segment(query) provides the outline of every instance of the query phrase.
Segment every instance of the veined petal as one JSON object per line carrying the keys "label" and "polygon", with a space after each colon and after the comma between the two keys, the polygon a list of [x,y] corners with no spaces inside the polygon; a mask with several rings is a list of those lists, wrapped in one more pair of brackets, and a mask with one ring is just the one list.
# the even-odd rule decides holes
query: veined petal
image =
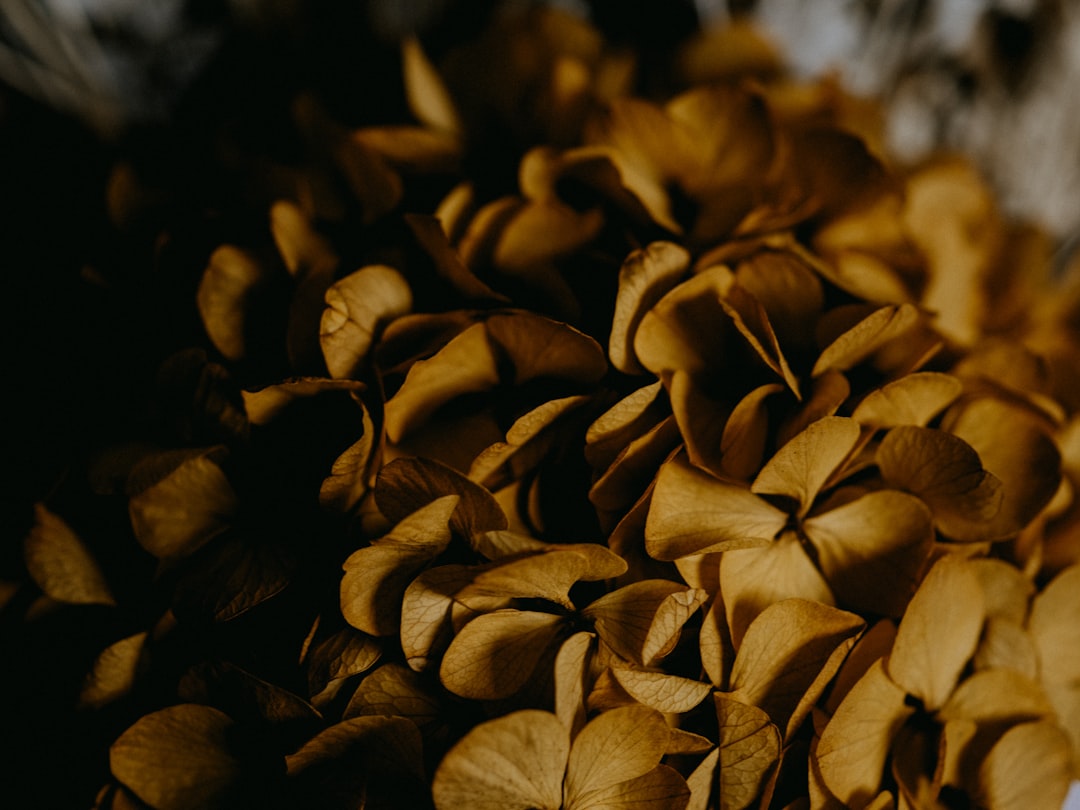
{"label": "veined petal", "polygon": [[570,749],[570,731],[551,713],[538,710],[520,710],[477,725],[446,753],[435,772],[431,790],[437,810],[457,810],[468,807],[477,810],[559,810],[562,806],[562,784]]}
{"label": "veined petal", "polygon": [[751,487],[753,493],[781,495],[794,499],[799,505],[798,514],[801,518],[809,511],[819,491],[829,477],[845,459],[858,441],[860,430],[858,423],[847,417],[828,416],[815,421],[780,448],[760,472]]}
{"label": "veined petal", "polygon": [[892,680],[912,695],[920,699],[929,711],[935,711],[943,706],[956,686],[960,674],[975,650],[983,624],[985,609],[982,589],[976,574],[964,560],[946,555],[937,561],[926,575],[910,602],[899,625],[892,652],[887,663],[888,673]]}
{"label": "veined petal", "polygon": [[670,732],[660,712],[639,704],[616,708],[599,714],[585,726],[574,741],[570,753],[566,775],[564,808],[578,808],[578,801],[593,791],[601,790],[644,775],[657,766],[665,753]]}
{"label": "veined petal", "polygon": [[829,586],[809,557],[794,532],[786,531],[774,542],[759,548],[738,549],[723,552],[720,561],[720,589],[723,596],[731,637],[736,649],[740,647],[745,634],[752,621],[771,605],[789,598],[800,598],[834,606],[836,600]]}
{"label": "veined petal", "polygon": [[658,473],[646,523],[645,538],[647,553],[659,560],[671,560],[694,554],[766,545],[777,537],[788,521],[787,514],[755,495],[743,486],[723,482],[699,470],[679,457],[664,464]]}
{"label": "veined petal", "polygon": [[818,564],[839,603],[854,610],[893,616],[901,615],[914,590],[934,540],[931,514],[922,501],[908,494],[890,490],[879,490],[804,521],[804,532],[817,553]]}
{"label": "veined petal", "polygon": [[880,659],[866,673],[849,692],[825,727],[817,746],[816,764],[824,785],[832,795],[847,807],[863,807],[879,793],[886,763],[896,733],[915,709],[906,704],[906,692],[888,677]]}

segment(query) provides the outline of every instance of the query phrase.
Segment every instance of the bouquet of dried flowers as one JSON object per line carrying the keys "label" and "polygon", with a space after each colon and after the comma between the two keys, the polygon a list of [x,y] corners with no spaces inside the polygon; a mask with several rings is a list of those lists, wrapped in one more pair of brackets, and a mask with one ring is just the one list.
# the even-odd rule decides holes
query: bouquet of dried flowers
{"label": "bouquet of dried flowers", "polygon": [[[478,37],[432,55],[416,37],[400,43],[401,117],[357,123],[303,92],[287,108],[293,159],[270,163],[221,146],[255,224],[216,223],[215,237],[166,255],[186,269],[192,339],[160,358],[148,429],[104,444],[85,467],[84,498],[40,502],[22,551],[33,601],[9,596],[30,639],[42,621],[97,630],[70,712],[96,750],[97,808],[341,807],[466,809],[943,807],[1059,808],[1080,769],[1080,344],[1078,291],[1052,267],[1053,242],[1034,225],[1004,217],[989,186],[960,155],[900,165],[884,153],[876,108],[828,80],[796,81],[754,29],[735,23],[685,42],[671,62],[667,92],[643,92],[633,50],[619,47],[582,19],[546,6],[496,15]],[[110,178],[110,210],[118,227],[135,229],[161,203],[130,164],[119,163]],[[122,518],[97,527],[77,507],[97,498]]]}

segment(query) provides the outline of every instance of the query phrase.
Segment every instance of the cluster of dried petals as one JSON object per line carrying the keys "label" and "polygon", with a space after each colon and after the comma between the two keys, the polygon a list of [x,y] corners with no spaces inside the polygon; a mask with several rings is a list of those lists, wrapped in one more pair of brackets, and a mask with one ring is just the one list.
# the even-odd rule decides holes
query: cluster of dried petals
{"label": "cluster of dried petals", "polygon": [[[1046,259],[1036,233],[1005,221],[983,182],[957,157],[906,168],[889,166],[857,105],[829,82],[805,87],[784,78],[762,40],[736,26],[715,64],[702,40],[688,44],[678,66],[688,85],[661,99],[633,95],[629,62],[578,20],[539,11],[499,18],[477,44],[432,61],[415,38],[402,43],[402,78],[414,122],[346,129],[306,98],[293,113],[322,170],[338,173],[355,201],[321,195],[316,173],[269,206],[265,244],[218,246],[203,269],[194,302],[214,355],[174,357],[162,380],[185,416],[182,449],[130,447],[103,461],[96,474],[126,494],[134,540],[153,560],[155,582],[174,589],[162,614],[112,643],[94,661],[80,700],[98,710],[137,692],[153,655],[191,627],[231,627],[283,603],[293,680],[271,684],[244,664],[197,662],[179,679],[174,702],[145,713],[114,741],[100,807],[229,807],[241,796],[286,796],[311,806],[561,808],[1056,806],[1080,771],[1079,550],[1080,402],[1075,294],[1030,267]],[[75,530],[42,505],[24,557],[38,587],[57,602],[116,606],[109,579]],[[517,148],[503,184],[468,174],[494,125],[513,132]],[[340,220],[354,203],[367,245],[337,245],[320,224]],[[477,54],[495,43],[513,68],[476,84]]]}

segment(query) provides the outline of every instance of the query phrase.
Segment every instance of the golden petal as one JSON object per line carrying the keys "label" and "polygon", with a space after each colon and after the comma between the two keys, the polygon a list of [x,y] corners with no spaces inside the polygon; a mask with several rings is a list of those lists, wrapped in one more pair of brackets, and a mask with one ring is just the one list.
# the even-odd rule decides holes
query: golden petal
{"label": "golden petal", "polygon": [[601,790],[644,775],[657,766],[665,753],[670,733],[662,715],[653,709],[638,704],[609,710],[598,715],[584,727],[572,744],[565,780],[565,807],[589,807],[586,799],[591,792]]}
{"label": "golden petal", "polygon": [[934,537],[930,512],[920,500],[910,495],[892,490],[882,490],[869,493],[843,505],[809,518],[804,523],[804,532],[817,553],[818,563],[838,603],[854,610],[899,617],[914,590],[931,549]]}
{"label": "golden petal", "polygon": [[320,343],[326,364],[331,376],[337,378],[348,378],[357,376],[367,363],[369,353],[383,326],[389,321],[411,311],[413,301],[411,289],[402,274],[387,265],[369,265],[354,272],[337,281],[325,293],[326,308],[323,313],[319,331]]}
{"label": "golden petal", "polygon": [[688,555],[769,544],[787,524],[787,514],[758,497],[743,486],[722,482],[677,457],[662,466],[657,476],[645,529],[646,550],[656,559],[669,560]]}
{"label": "golden petal", "polygon": [[880,349],[886,344],[902,336],[917,326],[920,320],[919,311],[911,304],[901,304],[878,307],[832,340],[820,354],[812,370],[812,375],[816,377],[830,370],[846,371],[857,365]]}
{"label": "golden petal", "polygon": [[42,591],[55,600],[70,604],[88,604],[117,605],[104,573],[95,557],[82,539],[65,520],[40,503],[34,504],[34,523],[23,544],[23,558],[30,576]]}
{"label": "golden petal", "polygon": [[879,794],[886,763],[896,734],[916,709],[906,704],[906,691],[893,682],[886,673],[880,659],[874,664],[849,692],[822,732],[816,751],[816,762],[824,787],[847,807],[864,806]]}
{"label": "golden petal", "polygon": [[1063,731],[1054,723],[1043,720],[1019,724],[1006,731],[984,759],[979,769],[980,799],[996,810],[1018,810],[1037,807],[1058,808],[1063,806],[1073,776],[1074,768],[1069,740]]}
{"label": "golden petal", "polygon": [[902,425],[924,426],[960,396],[963,384],[954,376],[938,372],[916,372],[889,383],[869,393],[854,410],[852,417],[861,424],[875,428],[887,428]]}
{"label": "golden petal", "polygon": [[763,710],[718,693],[714,696],[719,728],[718,749],[720,753],[717,771],[718,781],[719,807],[748,808],[762,795],[769,777],[778,765],[781,747],[780,733]]}
{"label": "golden petal", "polygon": [[985,609],[982,589],[976,573],[964,560],[946,556],[938,560],[929,571],[913,597],[899,625],[894,646],[887,665],[890,677],[910,694],[920,699],[928,711],[936,711],[944,705],[955,688],[960,674],[974,653],[984,621]]}
{"label": "golden petal", "polygon": [[732,697],[763,709],[778,727],[785,740],[792,737],[837,671],[866,624],[860,616],[817,602],[794,598],[778,602],[768,607],[751,622],[738,649],[730,676],[730,689]]}
{"label": "golden petal", "polygon": [[609,356],[614,367],[626,373],[640,373],[645,370],[638,361],[634,349],[635,332],[643,317],[684,275],[689,265],[691,255],[681,246],[673,242],[659,241],[630,253],[620,268],[616,301],[609,341]]}
{"label": "golden petal", "polygon": [[798,504],[798,516],[805,516],[810,509],[820,489],[853,449],[860,435],[859,425],[849,417],[828,416],[814,422],[780,448],[756,477],[751,487],[754,493],[788,496]]}
{"label": "golden petal", "polygon": [[771,605],[790,598],[799,598],[831,605],[835,605],[835,598],[827,583],[809,557],[794,532],[785,531],[778,539],[762,547],[730,550],[723,552],[720,562],[720,580],[731,637],[736,649],[740,647],[745,634],[753,620]]}
{"label": "golden petal", "polygon": [[570,749],[569,730],[550,712],[529,709],[513,712],[479,724],[472,729],[445,754],[435,773],[432,784],[432,794],[437,810],[453,810],[466,807],[478,810],[559,810],[562,806],[563,780]]}
{"label": "golden petal", "polygon": [[945,431],[911,425],[900,425],[889,430],[878,447],[876,454],[877,465],[887,485],[915,494],[932,510],[937,529],[947,537],[960,541],[981,541],[999,539],[993,534],[987,534],[987,525],[992,526],[1003,503],[1002,484],[996,477],[984,469],[977,453],[966,442]]}

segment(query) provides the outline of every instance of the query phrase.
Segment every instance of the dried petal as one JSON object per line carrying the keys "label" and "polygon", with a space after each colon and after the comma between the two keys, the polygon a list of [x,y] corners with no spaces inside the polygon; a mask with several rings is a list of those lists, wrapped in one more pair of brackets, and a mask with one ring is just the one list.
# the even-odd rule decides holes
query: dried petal
{"label": "dried petal", "polygon": [[905,690],[894,683],[885,672],[883,662],[879,659],[849,692],[822,732],[816,751],[816,764],[825,788],[847,807],[864,806],[879,793],[886,762],[896,733],[915,709],[907,704]]}
{"label": "dried petal", "polygon": [[834,676],[866,624],[859,616],[823,604],[802,599],[787,599],[768,607],[754,619],[744,635],[735,658],[730,677],[730,689],[733,698],[762,708],[779,728],[785,740],[791,738]]}
{"label": "dried petal", "polygon": [[808,518],[804,523],[804,532],[816,552],[818,564],[838,602],[854,610],[893,616],[900,616],[914,590],[934,540],[931,514],[922,501],[910,495],[892,490],[872,492],[836,508]]}
{"label": "dried petal", "polygon": [[996,477],[984,470],[977,453],[964,441],[945,431],[902,424],[889,430],[877,449],[876,462],[886,483],[891,486],[917,495],[931,508],[937,529],[951,539],[962,541],[982,541],[998,539],[986,533],[986,526],[992,526],[1003,501],[1002,484]]}
{"label": "dried petal", "polygon": [[858,423],[847,417],[828,416],[814,422],[779,449],[757,476],[750,489],[756,494],[786,495],[798,504],[798,517],[804,517],[810,509],[819,491],[831,474],[837,469],[854,447],[860,435]]}
{"label": "dried petal", "polygon": [[956,377],[938,372],[916,372],[893,381],[869,393],[854,410],[852,417],[862,425],[877,428],[887,428],[902,425],[912,425],[923,427],[957,398],[962,391],[962,383]]}
{"label": "dried petal", "polygon": [[379,331],[389,320],[407,313],[412,309],[412,292],[403,276],[395,269],[385,265],[368,265],[337,281],[325,293],[326,308],[320,323],[320,342],[325,361],[331,376],[337,378],[353,378],[363,370]]}
{"label": "dried petal", "polygon": [[23,545],[24,560],[31,577],[46,595],[58,601],[73,604],[89,604],[116,605],[116,600],[97,561],[81,539],[63,519],[48,509],[44,504],[39,503],[34,505],[34,524]]}
{"label": "dried petal", "polygon": [[1069,789],[1073,768],[1069,741],[1065,734],[1056,724],[1046,721],[1037,721],[1018,725],[1005,732],[980,765],[979,772],[979,784],[982,801],[995,810],[1018,810],[1035,807],[1056,808],[1062,807]]}
{"label": "dried petal", "polygon": [[649,666],[670,652],[678,640],[682,626],[705,600],[708,594],[697,589],[688,589],[678,583],[666,580],[652,579],[633,582],[597,599],[583,610],[582,614],[594,622],[596,631],[602,640],[626,660]]}
{"label": "dried petal", "polygon": [[899,625],[893,649],[887,664],[889,677],[910,694],[920,699],[928,711],[935,711],[943,706],[956,686],[959,675],[975,651],[985,614],[982,589],[974,570],[963,560],[947,556],[938,560],[926,575],[910,603]]}
{"label": "dried petal", "polygon": [[552,713],[536,710],[520,710],[477,725],[447,752],[436,770],[432,785],[433,799],[438,810],[455,810],[466,807],[478,810],[558,810],[562,807],[563,779],[570,750],[569,732]]}
{"label": "dried petal", "polygon": [[781,744],[780,733],[764,712],[755,707],[716,693],[715,700],[719,728],[718,799],[719,807],[739,809],[750,807],[762,793],[768,778],[779,762]]}
{"label": "dried petal", "polygon": [[640,373],[645,370],[638,361],[634,348],[635,335],[642,318],[678,281],[685,273],[689,265],[691,255],[681,246],[672,242],[654,242],[645,248],[634,251],[625,259],[619,273],[618,290],[609,341],[609,355],[613,366],[624,373]]}
{"label": "dried petal", "polygon": [[501,610],[474,618],[457,634],[445,652],[439,671],[440,679],[445,687],[459,696],[476,700],[497,700],[514,694],[525,685],[540,662],[567,628],[566,620],[562,616],[531,611]]}
{"label": "dried petal", "polygon": [[755,495],[743,486],[723,482],[692,466],[680,457],[664,464],[658,473],[646,524],[646,550],[656,559],[671,560],[688,555],[766,545],[774,540],[787,523],[788,515]]}
{"label": "dried petal", "polygon": [[638,705],[632,705],[613,709],[599,714],[585,726],[574,741],[570,752],[565,783],[565,807],[590,807],[589,794],[647,774],[657,766],[665,753],[670,732],[661,714],[653,709]]}

